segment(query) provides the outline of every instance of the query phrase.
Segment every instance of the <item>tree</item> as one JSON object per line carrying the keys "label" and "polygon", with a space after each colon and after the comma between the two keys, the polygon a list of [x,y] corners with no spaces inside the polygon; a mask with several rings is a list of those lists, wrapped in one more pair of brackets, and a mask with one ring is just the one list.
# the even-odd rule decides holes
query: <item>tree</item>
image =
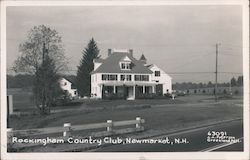
{"label": "tree", "polygon": [[89,42],[86,48],[82,51],[83,56],[78,67],[76,81],[77,88],[80,95],[83,96],[89,96],[91,92],[91,73],[93,70],[94,69],[94,65],[93,60],[96,58],[98,58],[99,50],[96,43],[94,39],[92,38]]}
{"label": "tree", "polygon": [[19,46],[19,50],[21,54],[17,59],[14,64],[13,68],[15,72],[23,72],[31,74],[35,76],[33,86],[33,95],[35,99],[35,102],[38,108],[41,109],[42,113],[45,113],[45,108],[50,107],[51,102],[55,97],[60,90],[57,85],[58,81],[58,75],[61,70],[66,66],[66,59],[64,55],[64,50],[63,50],[61,37],[56,30],[49,28],[44,25],[40,25],[32,28],[29,32],[27,40]]}
{"label": "tree", "polygon": [[199,83],[198,86],[199,88],[203,88],[204,87],[203,83]]}
{"label": "tree", "polygon": [[209,81],[207,85],[207,87],[211,88],[212,86],[213,88],[213,85],[211,81]]}
{"label": "tree", "polygon": [[239,76],[237,80],[237,85],[239,86],[243,86],[243,76]]}
{"label": "tree", "polygon": [[231,85],[232,87],[237,85],[237,82],[235,78],[233,77],[231,80]]}
{"label": "tree", "polygon": [[63,94],[63,92],[60,87],[58,81],[60,77],[59,76],[56,72],[55,67],[56,69],[53,59],[46,55],[42,64],[38,69],[35,76],[36,77],[35,80],[33,90],[35,100],[36,104],[40,110],[42,114],[45,114],[50,113],[50,108],[53,104],[56,98]]}
{"label": "tree", "polygon": [[32,84],[34,80],[34,75],[26,74],[19,74],[15,75],[7,75],[7,88],[23,88],[28,89],[32,87]]}
{"label": "tree", "polygon": [[43,54],[45,48],[47,51],[48,56],[54,61],[57,72],[58,71],[64,68],[65,68],[67,62],[64,54],[64,50],[62,46],[62,42],[61,37],[56,30],[53,30],[48,27],[44,25],[40,25],[32,28],[29,32],[27,41],[19,45],[19,51],[21,54],[17,59],[14,64],[13,68],[15,72],[25,72],[33,74],[35,74],[38,69],[41,65],[43,60]]}

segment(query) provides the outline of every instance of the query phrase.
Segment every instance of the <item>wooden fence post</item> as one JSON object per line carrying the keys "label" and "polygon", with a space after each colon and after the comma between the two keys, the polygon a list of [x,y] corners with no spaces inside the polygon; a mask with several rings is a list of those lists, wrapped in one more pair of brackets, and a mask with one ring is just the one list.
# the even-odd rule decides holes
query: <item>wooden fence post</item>
{"label": "wooden fence post", "polygon": [[174,101],[175,97],[175,96],[176,95],[172,94],[172,98]]}
{"label": "wooden fence post", "polygon": [[136,129],[141,129],[141,117],[136,117],[136,121],[137,121],[136,125]]}
{"label": "wooden fence post", "polygon": [[107,120],[107,125],[108,123],[107,130],[108,132],[112,132],[112,128],[113,124],[112,120]]}
{"label": "wooden fence post", "polygon": [[13,96],[12,95],[8,95],[7,98],[8,103],[7,101],[9,114],[10,115],[14,114],[13,113]]}
{"label": "wooden fence post", "polygon": [[64,130],[63,135],[64,139],[68,139],[71,135],[70,131],[71,129],[71,123],[64,123]]}
{"label": "wooden fence post", "polygon": [[13,131],[13,129],[11,128],[7,128],[7,143],[12,143]]}
{"label": "wooden fence post", "polygon": [[9,127],[9,123],[10,115],[14,114],[13,113],[13,96],[11,95],[7,95],[7,127]]}

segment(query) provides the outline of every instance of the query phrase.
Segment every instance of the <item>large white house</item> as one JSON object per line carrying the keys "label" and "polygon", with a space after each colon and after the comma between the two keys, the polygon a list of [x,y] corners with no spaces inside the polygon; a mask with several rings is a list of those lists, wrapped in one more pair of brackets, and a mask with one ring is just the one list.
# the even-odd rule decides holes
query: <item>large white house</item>
{"label": "large white house", "polygon": [[161,95],[172,92],[172,78],[164,71],[154,64],[148,64],[146,59],[144,55],[138,60],[133,57],[133,50],[114,50],[108,49],[108,57],[105,59],[97,58],[99,59],[94,59],[94,69],[91,74],[91,96],[98,98],[103,98],[111,96],[117,96],[115,97],[131,100],[147,95]]}

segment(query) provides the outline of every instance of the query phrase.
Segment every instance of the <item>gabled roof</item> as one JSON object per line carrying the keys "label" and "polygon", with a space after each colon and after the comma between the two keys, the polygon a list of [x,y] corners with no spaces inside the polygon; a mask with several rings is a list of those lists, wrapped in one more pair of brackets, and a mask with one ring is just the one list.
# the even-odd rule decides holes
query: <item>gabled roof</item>
{"label": "gabled roof", "polygon": [[120,60],[124,61],[131,62],[131,59],[126,56],[125,56]]}
{"label": "gabled roof", "polygon": [[144,61],[146,61],[147,60],[144,55],[145,54],[142,54],[139,60]]}
{"label": "gabled roof", "polygon": [[146,67],[150,68],[155,64],[148,64],[144,66],[146,66]]}
{"label": "gabled roof", "polygon": [[[94,71],[92,71],[92,75],[94,73],[136,73],[147,74],[151,74],[152,72],[151,70],[144,66],[142,62],[138,60],[135,59],[132,55],[128,53],[114,52],[104,60],[102,64]],[[119,62],[123,60],[126,56],[130,59],[132,64],[133,64],[131,70],[121,70],[119,63]]]}
{"label": "gabled roof", "polygon": [[71,83],[71,87],[72,89],[76,89],[76,84],[75,86],[76,82],[76,78],[73,76],[64,76],[66,77],[61,77],[60,80],[63,79],[64,79],[69,82]]}
{"label": "gabled roof", "polygon": [[96,58],[95,57],[94,62],[100,63],[103,63],[105,60],[101,58]]}

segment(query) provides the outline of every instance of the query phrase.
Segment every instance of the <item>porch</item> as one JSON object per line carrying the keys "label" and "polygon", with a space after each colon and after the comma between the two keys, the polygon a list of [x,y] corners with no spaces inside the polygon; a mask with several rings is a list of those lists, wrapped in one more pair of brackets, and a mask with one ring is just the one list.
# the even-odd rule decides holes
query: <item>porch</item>
{"label": "porch", "polygon": [[162,94],[162,87],[154,83],[104,83],[106,84],[102,84],[101,88],[102,92],[102,98],[105,99],[124,99],[128,100],[141,99],[144,97],[144,98],[149,97],[149,98],[158,93]]}

